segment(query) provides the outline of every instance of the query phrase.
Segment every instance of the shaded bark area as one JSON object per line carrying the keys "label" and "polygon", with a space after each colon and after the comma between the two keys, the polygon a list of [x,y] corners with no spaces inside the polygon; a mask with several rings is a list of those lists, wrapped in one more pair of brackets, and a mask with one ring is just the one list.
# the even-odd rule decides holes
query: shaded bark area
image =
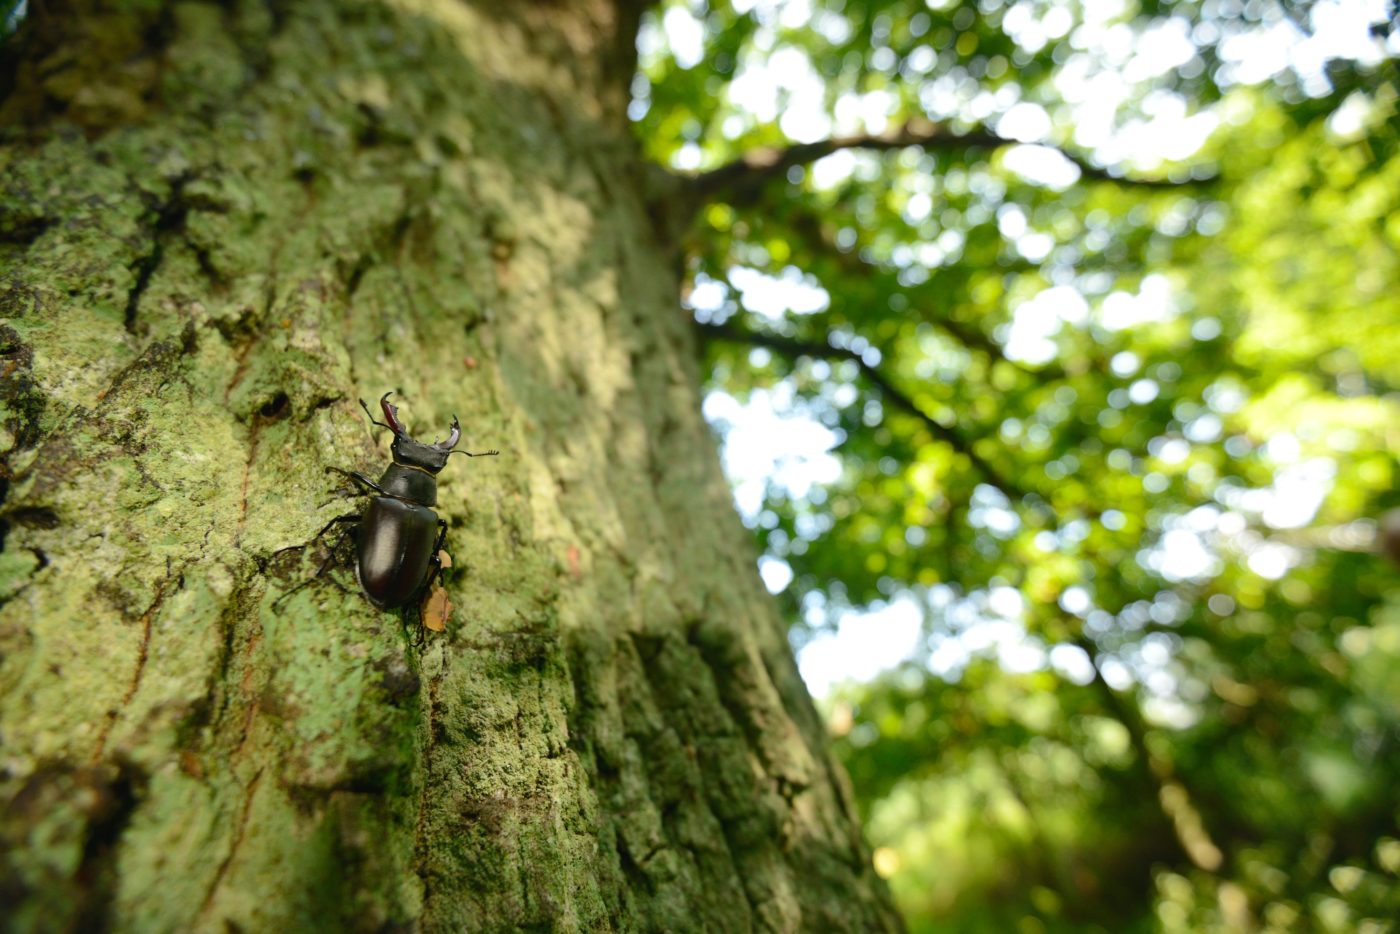
{"label": "shaded bark area", "polygon": [[[0,903],[15,929],[870,930],[897,926],[858,834],[848,796],[735,516],[699,406],[692,338],[676,302],[674,246],[652,228],[624,113],[637,11],[604,3],[507,5],[398,0],[389,3],[181,4],[158,10],[86,7],[26,23],[0,123],[0,447],[5,451],[0,560]],[[345,572],[272,606],[323,554],[307,538],[352,503],[335,496],[327,465],[376,473],[385,462],[354,401],[394,389],[414,433],[430,438],[458,414],[468,449],[500,447],[498,460],[455,460],[440,478],[438,513],[450,522],[447,587],[458,610],[448,632],[417,648],[412,620],[372,610]]]}

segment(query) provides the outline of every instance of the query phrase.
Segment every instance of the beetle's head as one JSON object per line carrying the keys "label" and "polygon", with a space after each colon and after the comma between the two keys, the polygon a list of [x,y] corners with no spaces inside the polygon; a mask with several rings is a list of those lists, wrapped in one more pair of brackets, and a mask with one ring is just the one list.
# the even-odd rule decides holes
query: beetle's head
{"label": "beetle's head", "polygon": [[445,466],[449,456],[460,438],[460,428],[455,415],[446,441],[430,444],[418,442],[410,436],[398,418],[396,406],[389,402],[389,392],[380,399],[380,405],[387,423],[394,435],[391,450],[394,463],[424,470],[435,475]]}

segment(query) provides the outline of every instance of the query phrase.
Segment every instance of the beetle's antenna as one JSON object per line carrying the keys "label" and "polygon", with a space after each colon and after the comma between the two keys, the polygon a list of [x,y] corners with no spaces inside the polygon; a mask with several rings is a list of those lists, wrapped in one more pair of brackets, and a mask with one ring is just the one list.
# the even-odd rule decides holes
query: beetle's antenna
{"label": "beetle's antenna", "polygon": [[453,450],[448,455],[455,454],[471,457],[495,456],[499,454],[499,451],[495,450],[491,450],[484,452],[480,452],[474,453],[465,451]]}
{"label": "beetle's antenna", "polygon": [[392,426],[376,420],[372,412],[365,401],[366,400],[360,399],[359,403],[366,413],[371,424],[376,426],[388,428],[393,431]]}

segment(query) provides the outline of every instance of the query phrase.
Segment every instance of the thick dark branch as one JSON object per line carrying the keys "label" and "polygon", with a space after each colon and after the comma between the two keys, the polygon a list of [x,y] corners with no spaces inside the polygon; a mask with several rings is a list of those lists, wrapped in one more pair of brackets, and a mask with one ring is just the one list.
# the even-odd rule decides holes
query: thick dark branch
{"label": "thick dark branch", "polygon": [[1025,492],[974,451],[972,442],[953,427],[943,425],[917,405],[913,399],[896,386],[876,367],[867,362],[859,353],[849,349],[835,347],[830,344],[744,330],[729,323],[713,324],[696,322],[703,333],[728,341],[762,347],[793,357],[804,356],[823,359],[849,360],[856,363],[865,378],[880,390],[884,398],[895,407],[920,420],[934,437],[945,442],[966,457],[985,481],[1001,490],[1008,498],[1025,496]]}
{"label": "thick dark branch", "polygon": [[[838,151],[853,148],[881,151],[916,146],[928,151],[962,149],[994,149],[1021,142],[981,129],[957,133],[940,124],[920,118],[878,134],[857,134],[783,147],[764,147],[750,151],[734,161],[716,169],[692,176],[693,189],[703,199],[720,197],[733,198],[749,194],[774,178],[785,175],[789,168],[809,164]],[[1085,178],[1141,187],[1171,188],[1200,183],[1118,176],[1071,153],[1057,150],[1077,167]]]}

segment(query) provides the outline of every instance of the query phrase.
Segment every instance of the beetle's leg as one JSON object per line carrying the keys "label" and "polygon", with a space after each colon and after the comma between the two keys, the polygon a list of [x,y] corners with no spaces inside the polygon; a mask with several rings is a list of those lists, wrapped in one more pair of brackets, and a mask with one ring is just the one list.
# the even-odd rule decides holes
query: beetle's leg
{"label": "beetle's leg", "polygon": [[415,647],[420,648],[425,644],[428,630],[423,621],[423,602],[431,593],[432,587],[441,570],[441,562],[438,556],[441,550],[447,534],[448,524],[446,520],[438,519],[438,534],[429,561],[430,570],[428,575],[419,591],[420,598],[412,602],[418,617],[418,629],[415,641]]}
{"label": "beetle's leg", "polygon": [[[430,583],[419,590],[415,599],[410,600],[403,608],[403,618],[405,626],[415,630],[413,645],[415,649],[422,649],[426,642],[428,630],[424,623],[423,605],[428,596]],[[417,624],[415,628],[409,618],[411,612],[416,618]],[[431,581],[436,569],[430,573],[428,580]]]}
{"label": "beetle's leg", "polygon": [[430,570],[423,586],[422,591],[426,594],[431,592],[431,588],[441,570],[441,562],[438,556],[442,549],[447,534],[448,524],[446,520],[438,519],[439,531],[429,560]]}
{"label": "beetle's leg", "polygon": [[423,612],[421,602],[419,602],[416,609],[418,620],[417,632],[414,641],[414,647],[420,650],[425,646],[427,639],[427,634],[428,630],[423,621]]}
{"label": "beetle's leg", "polygon": [[353,565],[355,561],[355,553],[352,547],[348,556],[339,553],[357,527],[349,526],[344,529],[331,547],[326,561],[317,573],[318,578],[322,576],[329,581],[343,594],[350,595],[356,592],[341,583],[329,569],[333,561],[341,565]]}
{"label": "beetle's leg", "polygon": [[329,466],[325,468],[325,473],[337,473],[381,495],[390,495],[377,483],[360,473],[355,471],[349,471],[333,466]]}
{"label": "beetle's leg", "polygon": [[348,489],[343,486],[337,487],[330,498],[317,507],[322,508],[337,500],[365,496],[377,491],[383,494],[382,488],[375,484],[363,475],[356,472],[344,471],[334,468],[327,468],[327,472],[337,472],[349,477],[358,483],[366,485],[374,489],[363,487]]}
{"label": "beetle's leg", "polygon": [[341,536],[332,547],[331,551],[313,576],[293,590],[292,593],[324,577],[343,593],[351,592],[332,575],[328,572],[330,567],[336,560],[338,556],[336,553],[346,533],[342,532]]}
{"label": "beetle's leg", "polygon": [[346,489],[344,486],[335,488],[330,498],[323,502],[317,505],[317,510],[321,509],[339,500],[349,499],[368,495],[374,491],[362,489]]}
{"label": "beetle's leg", "polygon": [[327,572],[323,575],[324,579],[329,582],[344,595],[353,595],[353,591],[335,577],[334,573]]}
{"label": "beetle's leg", "polygon": [[335,525],[353,521],[358,521],[361,517],[359,513],[340,515],[332,519],[310,540],[314,543],[324,536]]}
{"label": "beetle's leg", "polygon": [[[326,558],[312,576],[274,600],[272,606],[275,611],[280,605],[297,592],[324,576],[331,564],[335,561],[339,547],[351,530],[347,528],[342,530],[340,535],[330,549]],[[360,520],[359,514],[348,514],[334,518],[324,526],[311,541],[312,544],[317,541],[335,525]],[[347,592],[343,586],[331,576],[332,582],[343,592]]]}

